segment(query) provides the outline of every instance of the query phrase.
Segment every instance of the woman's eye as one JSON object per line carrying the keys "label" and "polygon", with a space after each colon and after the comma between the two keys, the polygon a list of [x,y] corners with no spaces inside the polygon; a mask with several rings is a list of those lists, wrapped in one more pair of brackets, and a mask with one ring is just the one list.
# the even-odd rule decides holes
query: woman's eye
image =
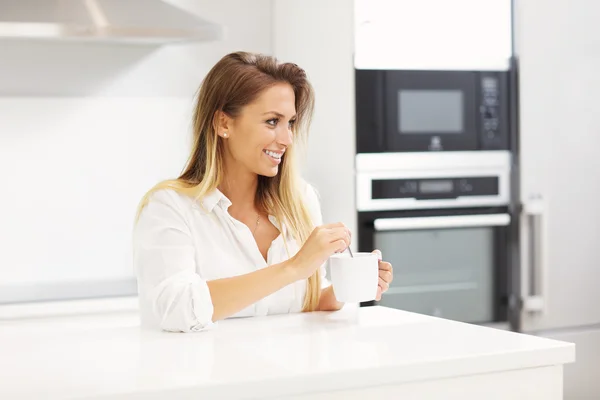
{"label": "woman's eye", "polygon": [[[272,127],[276,127],[279,122],[279,118],[274,118],[266,121],[267,124]],[[291,129],[295,124],[296,122],[295,118],[294,120],[290,120],[288,123],[288,127]]]}

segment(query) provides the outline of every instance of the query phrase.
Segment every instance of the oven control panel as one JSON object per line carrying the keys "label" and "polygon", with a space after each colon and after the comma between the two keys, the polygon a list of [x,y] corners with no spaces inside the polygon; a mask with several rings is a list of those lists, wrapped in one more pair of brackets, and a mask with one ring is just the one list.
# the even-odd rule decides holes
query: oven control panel
{"label": "oven control panel", "polygon": [[499,181],[498,177],[463,176],[444,179],[435,178],[427,179],[373,179],[371,182],[371,199],[400,199],[404,198],[427,199],[448,199],[457,198],[463,196],[493,196],[499,194]]}
{"label": "oven control panel", "polygon": [[506,206],[511,203],[510,190],[511,153],[507,151],[473,151],[475,152],[405,153],[390,153],[356,154],[356,204],[358,212],[369,211],[389,211],[402,210],[487,207]]}

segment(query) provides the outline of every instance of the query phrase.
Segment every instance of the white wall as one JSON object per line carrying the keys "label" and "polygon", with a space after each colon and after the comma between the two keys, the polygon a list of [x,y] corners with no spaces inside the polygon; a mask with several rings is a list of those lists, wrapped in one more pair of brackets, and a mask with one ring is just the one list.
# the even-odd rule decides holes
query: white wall
{"label": "white wall", "polygon": [[[227,25],[225,41],[171,46],[158,49],[108,45],[93,46],[58,43],[2,43],[0,51],[0,176],[2,183],[0,202],[0,302],[66,294],[70,291],[73,296],[107,289],[81,284],[63,286],[56,283],[96,280],[120,281],[132,277],[130,251],[131,224],[135,207],[143,193],[159,180],[178,175],[188,154],[190,118],[194,94],[201,80],[212,65],[227,52],[243,50],[271,53],[271,2],[267,0],[239,1],[171,0],[208,20]],[[113,282],[115,292],[129,290],[131,285]]]}
{"label": "white wall", "polygon": [[142,194],[157,181],[179,175],[188,154],[193,97],[204,75],[219,58],[231,51],[244,50],[274,54],[282,60],[294,62],[305,68],[316,90],[316,112],[312,129],[305,176],[320,190],[325,222],[343,221],[355,232],[354,181],[354,94],[352,57],[353,1],[230,0],[216,2],[207,0],[168,0],[210,21],[226,25],[226,38],[222,41],[168,46],[160,48],[129,46],[3,41],[0,50],[0,173],[3,185],[0,207],[0,303],[54,297],[84,297],[98,293],[126,293],[135,289],[131,267],[130,238],[133,213]]}
{"label": "white wall", "polygon": [[[354,171],[355,137],[353,45],[353,33],[354,21],[353,12],[354,2],[349,0],[307,0],[303,1],[285,0],[274,0],[273,5],[273,47],[274,55],[283,60],[293,61],[305,69],[316,93],[315,114],[310,134],[305,177],[320,191],[324,222],[343,222],[356,233],[356,221]],[[352,245],[353,250],[357,248],[356,239]]]}

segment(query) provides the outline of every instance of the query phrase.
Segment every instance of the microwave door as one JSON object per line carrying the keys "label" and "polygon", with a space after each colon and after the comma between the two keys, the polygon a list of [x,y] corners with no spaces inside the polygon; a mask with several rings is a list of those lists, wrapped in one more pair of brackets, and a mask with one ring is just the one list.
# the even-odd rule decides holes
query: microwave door
{"label": "microwave door", "polygon": [[479,111],[476,105],[478,101],[476,78],[477,74],[471,71],[386,71],[385,103],[386,107],[386,138],[388,151],[461,151],[478,150],[477,119]]}

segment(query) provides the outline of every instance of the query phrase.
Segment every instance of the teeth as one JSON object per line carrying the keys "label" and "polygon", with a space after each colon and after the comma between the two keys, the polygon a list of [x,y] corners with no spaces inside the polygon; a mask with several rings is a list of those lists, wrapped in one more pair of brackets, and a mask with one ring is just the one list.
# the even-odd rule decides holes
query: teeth
{"label": "teeth", "polygon": [[281,158],[282,154],[277,153],[267,150],[265,150],[265,153],[274,158],[279,159]]}

